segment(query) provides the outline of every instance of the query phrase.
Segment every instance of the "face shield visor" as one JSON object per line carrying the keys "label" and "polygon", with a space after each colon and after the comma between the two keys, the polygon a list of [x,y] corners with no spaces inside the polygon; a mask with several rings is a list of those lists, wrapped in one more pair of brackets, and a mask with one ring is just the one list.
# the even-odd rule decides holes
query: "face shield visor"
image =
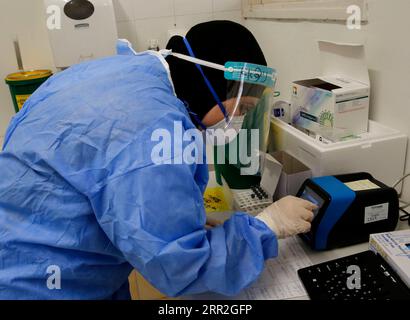
{"label": "face shield visor", "polygon": [[238,131],[241,127],[238,128],[238,123],[243,122],[247,114],[252,111],[267,100],[263,100],[263,95],[266,87],[262,85],[252,84],[242,81],[233,81],[229,80],[227,84],[227,89],[228,89],[221,106],[217,103],[205,117],[203,121],[207,121],[207,118],[210,118],[217,122],[216,126],[208,127],[209,128],[217,127],[225,130],[232,129]]}
{"label": "face shield visor", "polygon": [[[224,134],[226,138],[211,142],[219,145],[229,143],[233,140],[242,128],[243,124],[246,119],[246,115],[255,110],[264,110],[268,116],[271,100],[266,98],[267,92],[272,92],[276,81],[276,73],[274,69],[265,66],[241,62],[227,62],[225,66],[202,60],[196,58],[189,44],[185,38],[185,43],[191,56],[175,53],[169,50],[162,50],[163,56],[172,55],[180,59],[195,63],[215,101],[215,106],[208,113],[204,119],[199,119],[191,111],[191,114],[201,128],[208,131],[217,131]],[[211,83],[206,76],[202,67],[206,67],[216,69],[222,71],[227,82],[227,90],[226,95],[222,97],[218,96]],[[209,123],[208,119],[212,119],[213,125],[207,126],[203,123]]]}

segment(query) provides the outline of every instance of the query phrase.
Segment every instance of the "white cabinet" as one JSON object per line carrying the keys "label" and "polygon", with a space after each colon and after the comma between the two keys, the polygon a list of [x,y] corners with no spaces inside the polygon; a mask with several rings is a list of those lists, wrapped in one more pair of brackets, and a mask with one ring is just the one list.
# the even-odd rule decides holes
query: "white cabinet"
{"label": "white cabinet", "polygon": [[313,176],[321,176],[343,174],[358,172],[369,172],[377,179],[390,186],[404,174],[408,137],[395,130],[373,121],[369,121],[369,132],[354,140],[325,144],[301,132],[287,123],[277,119],[273,119],[272,122],[270,136],[270,151],[284,150],[302,162],[312,170]]}

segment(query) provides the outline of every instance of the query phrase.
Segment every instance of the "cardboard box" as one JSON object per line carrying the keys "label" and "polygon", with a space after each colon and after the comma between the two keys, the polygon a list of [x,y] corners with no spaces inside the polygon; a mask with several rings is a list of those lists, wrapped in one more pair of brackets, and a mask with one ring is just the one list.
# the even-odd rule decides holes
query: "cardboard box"
{"label": "cardboard box", "polygon": [[399,231],[376,234],[371,235],[369,246],[371,250],[381,255],[384,259],[397,273],[410,289],[410,230],[402,230],[404,231]]}
{"label": "cardboard box", "polygon": [[289,154],[283,151],[279,151],[272,154],[272,155],[282,166],[282,171],[276,190],[274,197],[274,200],[278,200],[286,196],[290,195],[295,196],[304,182],[308,179],[312,177],[312,173],[310,169],[305,165],[301,162]]}
{"label": "cardboard box", "polygon": [[370,92],[370,85],[369,74],[365,62],[364,45],[337,44],[323,41],[319,41],[322,65],[322,75],[312,79],[295,81],[292,85],[291,112],[291,121],[294,126],[308,134],[315,137],[319,136],[330,141],[340,141],[350,137],[362,134],[368,131]]}
{"label": "cardboard box", "polygon": [[135,269],[131,274],[129,278],[130,289],[130,293],[133,300],[164,300],[169,298],[165,295],[160,292],[155,288],[138,272]]}

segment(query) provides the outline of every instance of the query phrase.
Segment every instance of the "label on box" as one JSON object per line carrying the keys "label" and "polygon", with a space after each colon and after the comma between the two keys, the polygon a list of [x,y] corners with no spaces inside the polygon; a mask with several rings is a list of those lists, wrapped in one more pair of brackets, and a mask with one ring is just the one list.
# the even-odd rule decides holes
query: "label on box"
{"label": "label on box", "polygon": [[362,97],[364,98],[359,98],[341,102],[336,103],[338,113],[342,113],[351,112],[359,110],[364,109],[368,106],[368,97]]}
{"label": "label on box", "polygon": [[388,219],[389,203],[382,203],[384,204],[373,205],[375,206],[370,206],[365,208],[365,219],[364,223],[367,224]]}
{"label": "label on box", "polygon": [[354,191],[363,191],[367,190],[380,189],[380,187],[371,181],[367,179],[363,180],[361,180],[345,183],[345,185]]}

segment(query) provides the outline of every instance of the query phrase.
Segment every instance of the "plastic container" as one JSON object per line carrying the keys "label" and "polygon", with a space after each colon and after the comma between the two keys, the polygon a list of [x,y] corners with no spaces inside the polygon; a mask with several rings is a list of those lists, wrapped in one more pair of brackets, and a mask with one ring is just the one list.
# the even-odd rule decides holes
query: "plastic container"
{"label": "plastic container", "polygon": [[205,191],[204,198],[204,203],[208,222],[216,223],[216,225],[221,224],[228,219],[229,219],[234,212],[233,199],[233,194],[225,180],[224,180],[222,176],[222,185],[217,182],[215,171],[210,170],[209,175],[209,179],[207,187]]}
{"label": "plastic container", "polygon": [[15,110],[17,112],[21,109],[26,101],[47,79],[52,76],[52,72],[49,70],[36,70],[34,71],[20,72],[11,74],[6,77],[5,81],[9,86],[12,97]]}

